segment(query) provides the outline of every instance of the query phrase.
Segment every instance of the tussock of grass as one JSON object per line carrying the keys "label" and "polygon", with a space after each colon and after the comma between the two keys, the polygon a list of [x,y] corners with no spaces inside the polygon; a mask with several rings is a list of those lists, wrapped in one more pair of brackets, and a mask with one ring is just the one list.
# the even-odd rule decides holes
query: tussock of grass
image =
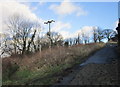
{"label": "tussock of grass", "polygon": [[[76,64],[81,63],[85,58],[91,54],[104,46],[106,44],[100,43],[95,43],[97,44],[78,45],[70,47],[57,47],[45,50],[41,52],[39,52],[35,54],[28,57],[28,56],[23,57],[25,58],[8,58],[8,59],[11,63],[12,64],[16,63],[18,64],[20,68],[19,69],[14,75],[11,79],[4,80],[3,84],[27,84],[25,83],[32,84],[38,84],[42,85],[46,84],[50,84],[54,83],[55,79],[56,79],[55,75],[60,73],[64,71],[66,69],[71,67]],[[3,62],[4,64],[6,59],[7,60],[7,57]],[[6,65],[2,66],[5,67],[5,66]],[[4,76],[4,73],[3,74]]]}

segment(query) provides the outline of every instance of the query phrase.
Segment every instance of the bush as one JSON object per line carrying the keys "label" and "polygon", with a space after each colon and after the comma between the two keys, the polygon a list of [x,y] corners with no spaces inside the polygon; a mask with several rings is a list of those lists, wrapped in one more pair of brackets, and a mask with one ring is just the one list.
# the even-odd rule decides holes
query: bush
{"label": "bush", "polygon": [[19,68],[18,64],[14,63],[13,65],[11,62],[8,62],[8,63],[4,69],[2,71],[3,75],[1,76],[3,76],[3,80],[7,80],[12,78],[11,77],[14,73],[15,75],[15,73]]}

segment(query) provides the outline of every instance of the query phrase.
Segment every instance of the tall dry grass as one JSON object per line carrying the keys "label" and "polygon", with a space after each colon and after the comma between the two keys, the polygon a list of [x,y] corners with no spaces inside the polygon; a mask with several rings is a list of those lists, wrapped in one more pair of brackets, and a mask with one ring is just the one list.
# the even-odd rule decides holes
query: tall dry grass
{"label": "tall dry grass", "polygon": [[[39,68],[39,69],[44,66],[52,66],[62,64],[71,63],[78,59],[79,59],[79,61],[83,58],[87,56],[92,53],[92,52],[97,50],[103,47],[105,45],[102,43],[95,43],[97,44],[92,43],[94,44],[79,45],[68,47],[57,47],[45,50],[44,50],[41,52],[39,52],[29,56],[24,56],[24,58],[18,57],[13,57],[5,58],[3,59],[3,63],[5,63],[11,62],[12,64],[17,63],[20,67],[21,69],[26,68],[28,68],[32,70]],[[3,65],[5,66],[7,64]]]}
{"label": "tall dry grass", "polygon": [[[26,56],[24,56],[24,58],[15,57],[11,58],[12,57],[6,58],[4,58],[3,61],[3,65],[4,69],[3,67],[4,70],[7,62],[8,63],[14,64],[14,63],[18,64],[20,68],[19,67],[19,71],[26,70],[28,70],[32,72],[35,71],[33,72],[38,72],[43,70],[44,72],[47,71],[52,68],[53,69],[52,72],[62,71],[63,70],[72,66],[77,63],[81,63],[82,61],[86,59],[87,55],[88,56],[99,49],[103,47],[104,47],[105,44],[101,43],[92,43],[94,44],[79,45],[68,47],[56,47],[39,52],[32,55]],[[62,67],[57,67],[57,71],[55,67],[57,66],[61,66]],[[51,71],[50,73],[52,74]]]}
{"label": "tall dry grass", "polygon": [[44,66],[52,66],[56,65],[73,63],[77,60],[81,61],[84,57],[88,56],[88,55],[104,46],[104,44],[100,44],[98,43],[96,44],[90,44],[84,45],[80,45],[69,47],[57,47],[45,50],[41,52],[39,52],[32,56],[28,58],[28,57],[23,58],[19,63],[20,63],[20,65],[33,70],[35,69],[39,69]]}

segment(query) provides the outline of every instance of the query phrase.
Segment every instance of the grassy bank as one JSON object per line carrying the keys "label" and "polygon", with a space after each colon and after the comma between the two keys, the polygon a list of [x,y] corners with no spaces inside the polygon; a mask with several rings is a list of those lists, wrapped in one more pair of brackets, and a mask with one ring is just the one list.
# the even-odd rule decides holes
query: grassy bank
{"label": "grassy bank", "polygon": [[24,56],[24,58],[18,57],[19,56],[14,57],[4,58],[3,61],[3,85],[20,85],[25,84],[44,85],[48,85],[52,84],[58,80],[58,75],[59,75],[65,71],[63,70],[67,70],[66,69],[70,68],[76,64],[80,64],[82,62],[89,56],[93,53],[100,49],[100,48],[104,47],[105,44],[101,43],[96,43],[96,44],[78,45],[70,47],[57,47],[50,49],[45,50],[41,52],[36,53],[28,56]]}

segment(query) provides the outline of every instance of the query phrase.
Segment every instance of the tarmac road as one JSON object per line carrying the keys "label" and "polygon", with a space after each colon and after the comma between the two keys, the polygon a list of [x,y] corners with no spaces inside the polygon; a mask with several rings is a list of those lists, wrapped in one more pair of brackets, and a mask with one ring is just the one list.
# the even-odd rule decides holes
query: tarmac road
{"label": "tarmac road", "polygon": [[51,87],[57,87],[57,85],[114,85],[118,84],[118,57],[116,52],[115,51],[116,46],[117,46],[116,44],[108,43],[105,47],[97,52],[87,60],[83,63],[78,66],[80,67],[76,67],[73,72],[64,77],[63,78],[59,83],[57,83],[53,86]]}
{"label": "tarmac road", "polygon": [[107,63],[111,63],[113,59],[117,58],[117,55],[115,51],[115,47],[118,46],[116,44],[108,43],[105,48],[104,48],[97,52],[92,56],[85,62],[79,65],[81,66],[92,63],[96,63],[94,64],[98,63],[96,64],[102,64],[103,62],[103,64]]}

